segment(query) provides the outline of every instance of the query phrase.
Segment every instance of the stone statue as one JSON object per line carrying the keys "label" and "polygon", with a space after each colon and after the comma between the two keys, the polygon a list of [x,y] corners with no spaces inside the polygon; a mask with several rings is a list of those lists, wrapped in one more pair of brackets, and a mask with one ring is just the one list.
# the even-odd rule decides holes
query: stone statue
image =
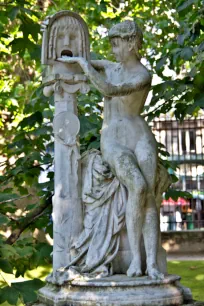
{"label": "stone statue", "polygon": [[[159,211],[163,192],[168,188],[170,181],[167,171],[158,161],[157,143],[141,113],[151,86],[151,75],[139,60],[143,37],[142,32],[135,22],[127,20],[112,27],[109,32],[109,37],[117,63],[106,60],[90,61],[88,33],[87,26],[78,14],[67,11],[62,11],[48,18],[43,25],[42,63],[48,65],[47,76],[43,79],[45,95],[49,96],[54,93],[55,107],[54,129],[55,143],[55,194],[53,198],[54,241],[53,258],[53,271],[47,278],[47,285],[39,291],[39,300],[47,305],[143,305],[181,305],[183,301],[183,292],[179,283],[180,276],[167,276],[165,251],[161,247],[159,224]],[[86,93],[89,89],[88,80],[104,95],[104,117],[101,135],[101,151],[93,150],[86,152],[80,158],[79,149],[79,121],[77,115],[76,92]],[[121,245],[129,239],[130,250],[120,251]]]}
{"label": "stone statue", "polygon": [[125,218],[130,246],[133,256],[131,264],[127,272],[127,276],[142,276],[141,261],[141,238],[143,234],[147,259],[147,274],[152,278],[162,278],[163,274],[159,272],[157,265],[157,257],[159,230],[159,219],[155,199],[155,194],[158,159],[157,147],[155,139],[145,120],[140,115],[147,97],[151,84],[151,76],[147,69],[141,64],[139,51],[142,46],[142,41],[143,37],[142,32],[136,23],[132,21],[125,21],[112,27],[109,33],[112,49],[118,63],[102,60],[89,62],[84,57],[61,57],[56,60],[66,63],[78,63],[86,75],[97,89],[104,95],[104,118],[101,135],[101,147],[102,157],[121,184],[125,186],[128,194],[125,212]]}

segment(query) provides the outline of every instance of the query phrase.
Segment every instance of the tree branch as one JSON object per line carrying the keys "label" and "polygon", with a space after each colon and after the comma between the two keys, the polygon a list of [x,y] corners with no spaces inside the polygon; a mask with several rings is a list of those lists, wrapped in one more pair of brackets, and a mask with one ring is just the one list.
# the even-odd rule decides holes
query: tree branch
{"label": "tree branch", "polygon": [[20,236],[22,232],[26,229],[39,217],[43,214],[45,210],[52,202],[52,195],[47,199],[35,209],[31,212],[29,213],[23,218],[18,221],[19,222],[19,226],[13,231],[11,235],[7,238],[6,243],[11,245],[15,243]]}
{"label": "tree branch", "polygon": [[10,200],[1,201],[0,204],[9,203],[10,202],[17,201],[30,196],[32,194],[27,194],[29,195],[25,195],[18,198],[8,199]]}

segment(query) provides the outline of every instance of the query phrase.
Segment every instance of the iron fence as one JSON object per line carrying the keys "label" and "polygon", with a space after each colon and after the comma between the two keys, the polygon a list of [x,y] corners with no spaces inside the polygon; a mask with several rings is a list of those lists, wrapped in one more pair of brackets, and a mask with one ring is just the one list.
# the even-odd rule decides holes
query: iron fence
{"label": "iron fence", "polygon": [[161,230],[183,230],[204,229],[204,115],[202,115],[197,118],[187,118],[181,122],[168,115],[162,117],[158,118],[151,122],[152,129],[158,142],[165,146],[166,150],[169,152],[168,160],[174,163],[178,167],[176,171],[170,169],[171,173],[173,173],[178,177],[178,181],[173,184],[172,188],[179,190],[191,192],[193,198],[185,199],[180,198],[176,201],[169,200],[162,203],[160,215],[161,223]]}

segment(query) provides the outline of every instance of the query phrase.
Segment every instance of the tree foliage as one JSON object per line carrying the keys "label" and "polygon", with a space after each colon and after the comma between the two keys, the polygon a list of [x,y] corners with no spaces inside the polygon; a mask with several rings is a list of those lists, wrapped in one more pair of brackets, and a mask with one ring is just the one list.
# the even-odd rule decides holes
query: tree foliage
{"label": "tree foliage", "polygon": [[[33,233],[36,228],[41,229],[52,237],[52,225],[50,220],[51,208],[51,199],[53,192],[53,142],[51,125],[53,117],[53,98],[47,98],[43,96],[41,82],[43,70],[40,63],[41,38],[40,23],[46,16],[63,9],[71,10],[80,14],[88,24],[90,33],[92,58],[97,59],[107,58],[113,60],[106,33],[108,28],[127,17],[135,19],[144,31],[144,44],[143,55],[147,60],[147,64],[152,73],[158,75],[161,79],[160,83],[152,87],[153,97],[150,103],[144,110],[144,115],[149,122],[157,117],[170,111],[181,121],[186,115],[197,115],[199,111],[204,105],[203,97],[204,77],[203,53],[204,47],[203,37],[204,25],[204,8],[201,0],[183,0],[177,1],[161,0],[147,1],[135,0],[123,2],[116,0],[90,0],[85,3],[81,0],[74,1],[68,0],[45,1],[5,0],[0,6],[0,44],[1,48],[0,63],[1,72],[0,91],[0,131],[2,138],[0,145],[3,174],[0,178],[1,189],[0,200],[0,222],[2,229],[11,228],[11,235],[0,234],[0,268],[3,272],[15,274],[16,277],[24,276],[25,271],[50,261],[51,246],[46,243],[41,243],[31,235],[25,235],[26,232]],[[79,96],[78,101],[79,116],[81,123],[80,139],[82,151],[91,148],[99,148],[100,131],[102,119],[102,96],[93,88],[89,94]],[[10,285],[3,281],[3,287],[0,297],[0,303],[7,301],[12,305],[16,304],[19,297],[24,303],[35,301],[36,297],[35,290],[42,286],[42,282],[34,280]],[[18,203],[22,198],[29,200],[18,216]],[[167,154],[164,148],[160,147],[160,152],[167,167],[173,167],[166,159]],[[47,170],[47,181],[39,184],[39,174]]]}

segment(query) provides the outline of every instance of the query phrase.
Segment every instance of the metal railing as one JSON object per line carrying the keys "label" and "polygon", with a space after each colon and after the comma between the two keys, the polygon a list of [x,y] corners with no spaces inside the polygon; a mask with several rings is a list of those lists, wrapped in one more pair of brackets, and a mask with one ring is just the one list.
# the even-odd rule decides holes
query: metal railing
{"label": "metal railing", "polygon": [[[182,122],[177,121],[176,119],[167,115],[162,117],[158,118],[151,122],[151,128],[158,142],[164,145],[169,154],[168,160],[174,162],[179,168],[175,171],[171,171],[180,179],[171,187],[175,189],[190,192],[193,196],[193,198],[187,201],[186,205],[177,202],[168,204],[167,201],[161,206],[161,228],[164,230],[183,230],[204,229],[204,115],[202,115],[197,118],[187,118]],[[181,215],[181,219],[176,219],[176,211],[180,211]]]}

